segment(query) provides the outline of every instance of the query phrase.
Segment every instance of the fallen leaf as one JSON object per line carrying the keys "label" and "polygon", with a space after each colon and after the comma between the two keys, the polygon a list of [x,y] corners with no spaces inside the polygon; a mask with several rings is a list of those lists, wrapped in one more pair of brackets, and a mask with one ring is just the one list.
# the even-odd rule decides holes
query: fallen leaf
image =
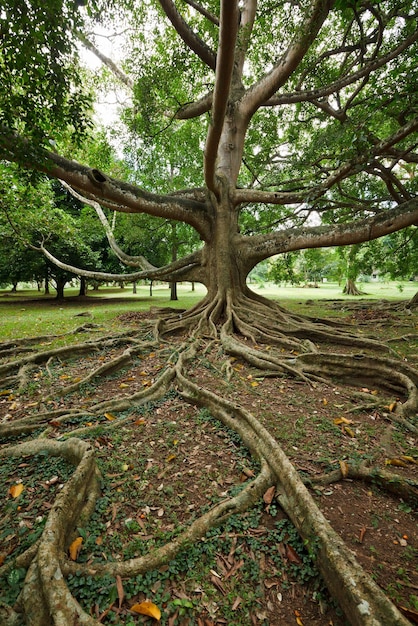
{"label": "fallen leaf", "polygon": [[397,402],[392,402],[388,407],[388,408],[390,412],[394,412],[395,408],[396,410]]}
{"label": "fallen leaf", "polygon": [[400,455],[400,459],[405,461],[409,463],[416,464],[418,465],[418,462],[414,457],[402,455],[401,457]]}
{"label": "fallen leaf", "polygon": [[390,459],[386,459],[385,461],[385,465],[389,465],[401,467],[408,467],[408,465],[405,461],[398,458],[394,458]]}
{"label": "fallen leaf", "polygon": [[275,492],[275,486],[272,486],[265,492],[263,496],[263,500],[267,505],[271,504],[271,503],[273,500]]}
{"label": "fallen leaf", "polygon": [[344,432],[352,438],[356,437],[355,436],[355,432],[352,429],[345,425],[343,429],[343,433]]}
{"label": "fallen leaf", "polygon": [[349,467],[346,461],[339,461],[340,468],[341,472],[343,478],[346,478],[348,475],[349,471]]}
{"label": "fallen leaf", "polygon": [[82,542],[83,544],[83,539],[82,537],[78,537],[73,541],[69,547],[69,553],[71,560],[76,561],[81,550]]}
{"label": "fallen leaf", "polygon": [[348,425],[353,423],[352,421],[344,417],[339,417],[341,418],[336,418],[332,421],[337,425],[344,424]]}
{"label": "fallen leaf", "polygon": [[22,493],[24,489],[24,485],[21,483],[17,483],[19,484],[12,485],[9,490],[9,494],[14,498],[16,498]]}
{"label": "fallen leaf", "polygon": [[129,386],[128,384],[124,383],[120,383],[119,386],[120,389],[128,388]]}
{"label": "fallen leaf", "polygon": [[302,562],[299,556],[291,545],[286,545],[286,555],[288,559],[291,563],[299,564],[303,563]]}
{"label": "fallen leaf", "polygon": [[249,384],[253,387],[256,387],[260,384],[256,381],[253,381]]}
{"label": "fallen leaf", "polygon": [[158,621],[160,620],[161,616],[161,612],[159,608],[153,602],[146,600],[145,601],[133,605],[130,609],[132,611],[139,614],[146,615],[152,617]]}
{"label": "fallen leaf", "polygon": [[11,389],[8,389],[0,391],[0,396],[10,396],[8,395],[12,394],[12,390]]}
{"label": "fallen leaf", "polygon": [[135,420],[134,425],[136,426],[144,424],[146,420],[144,418],[140,418],[140,419]]}
{"label": "fallen leaf", "polygon": [[119,608],[120,609],[122,605],[125,596],[122,581],[120,575],[116,575],[116,585],[118,594]]}
{"label": "fallen leaf", "polygon": [[105,413],[104,416],[107,420],[112,421],[116,419],[116,417],[111,413]]}
{"label": "fallen leaf", "polygon": [[167,462],[169,462],[173,461],[176,457],[176,455],[174,454],[170,454],[167,458]]}

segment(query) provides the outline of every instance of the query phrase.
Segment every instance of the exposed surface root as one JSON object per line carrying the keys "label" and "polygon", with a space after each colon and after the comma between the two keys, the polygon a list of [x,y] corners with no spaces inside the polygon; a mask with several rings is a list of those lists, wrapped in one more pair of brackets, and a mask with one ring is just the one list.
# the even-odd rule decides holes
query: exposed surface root
{"label": "exposed surface root", "polygon": [[[37,351],[35,339],[3,345],[3,363],[0,367],[4,392],[16,405],[0,424],[0,457],[26,465],[28,459],[40,454],[65,459],[74,469],[49,506],[44,529],[32,544],[16,556],[12,552],[0,567],[0,578],[22,568],[26,570],[23,587],[13,606],[0,606],[0,621],[7,626],[26,624],[32,626],[98,626],[106,616],[87,612],[76,599],[67,580],[72,577],[114,577],[118,581],[119,611],[123,602],[122,580],[165,568],[178,554],[233,516],[250,510],[274,485],[277,501],[294,524],[331,593],[353,626],[406,626],[409,622],[362,567],[320,510],[305,485],[325,485],[344,480],[358,480],[379,486],[414,506],[418,497],[417,480],[363,462],[341,461],[339,469],[302,478],[281,445],[254,412],[234,397],[233,380],[258,385],[255,376],[288,379],[313,390],[318,383],[325,386],[335,381],[359,388],[373,387],[398,398],[396,415],[402,424],[412,424],[418,409],[418,372],[405,362],[372,354],[386,347],[375,339],[354,336],[344,325],[329,324],[286,313],[282,308],[259,297],[252,299],[246,294],[225,303],[221,297],[205,300],[189,311],[165,311],[154,327],[155,341],[146,341],[129,330],[117,336],[96,338],[80,344]],[[99,548],[86,562],[78,562],[69,549],[94,512],[100,493],[100,476],[95,450],[114,449],[108,434],[120,434],[126,426],[141,428],[141,410],[146,406],[158,416],[159,404],[172,394],[192,407],[201,407],[236,435],[258,465],[257,472],[243,468],[247,481],[234,493],[222,492],[222,497],[203,512],[191,515],[184,528],[175,528],[169,540],[127,558],[102,559]],[[78,380],[61,383],[55,363],[99,354],[113,354],[81,372]],[[34,372],[41,368],[50,390],[41,399],[23,406],[19,404]],[[166,336],[187,332],[186,339],[167,355]],[[139,361],[146,353],[152,361],[156,353],[167,356],[164,366],[141,365]],[[329,351],[331,345],[351,346],[362,354],[347,355]],[[102,397],[96,386],[104,381],[114,390]],[[208,370],[208,382],[195,378],[198,367]],[[114,379],[126,370],[136,371],[123,382]],[[260,408],[267,399],[254,396],[252,406]],[[29,438],[24,442],[11,445],[10,440],[22,435]],[[239,373],[245,365],[252,372],[240,380]],[[169,466],[153,478],[162,483]],[[139,529],[146,530],[145,522],[138,516]],[[145,454],[153,455],[153,439]],[[210,388],[211,375],[216,382],[216,390]],[[176,457],[176,453],[167,455],[167,464]],[[110,473],[110,477],[120,479],[121,473]],[[144,480],[140,472],[132,481]],[[133,511],[138,512],[138,503],[132,503]],[[141,451],[140,436],[135,450]],[[168,442],[170,424],[166,423]],[[147,458],[151,467],[155,458]]]}

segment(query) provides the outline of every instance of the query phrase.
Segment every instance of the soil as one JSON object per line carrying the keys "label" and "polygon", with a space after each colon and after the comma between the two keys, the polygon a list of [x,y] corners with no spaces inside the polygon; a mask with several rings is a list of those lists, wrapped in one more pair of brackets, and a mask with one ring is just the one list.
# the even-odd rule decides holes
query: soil
{"label": "soil", "polygon": [[[78,392],[60,398],[61,389],[83,377],[96,366],[121,355],[127,346],[118,344],[93,355],[56,360],[31,372],[31,382],[24,396],[1,391],[0,414],[3,423],[16,421],[32,412],[57,411],[44,428],[28,435],[61,439],[71,432],[92,441],[102,474],[102,493],[95,515],[79,533],[84,542],[77,563],[128,559],[150,550],[194,520],[198,514],[242,487],[258,469],[239,439],[204,410],[189,405],[173,390],[163,397],[132,410],[89,416],[89,407],[122,395],[130,396],[153,385],[176,344],[179,348],[184,338],[178,336],[138,355],[129,366],[83,387]],[[418,623],[417,520],[415,505],[379,487],[378,481],[366,482],[347,477],[335,481],[331,478],[346,464],[362,461],[416,481],[418,458],[417,436],[394,420],[396,404],[403,398],[377,389],[319,382],[313,383],[264,375],[239,359],[231,359],[232,379],[224,375],[225,355],[214,345],[190,367],[192,380],[255,413],[263,425],[274,435],[309,486],[320,509],[372,577],[412,623]],[[256,625],[343,626],[348,623],[327,593],[303,544],[294,534],[271,489],[254,510],[222,526],[186,551],[175,565],[168,564],[135,583],[124,579],[104,582],[102,588],[70,576],[70,587],[86,611],[103,623],[153,624],[155,619],[133,612],[130,608],[150,599],[163,612],[162,623],[174,626],[233,624]],[[9,460],[0,471],[0,489],[5,507],[0,517],[0,565],[7,566],[35,540],[68,470],[61,466],[46,467],[35,457]],[[374,336],[386,339],[416,332],[416,318],[407,313],[376,310],[371,307],[342,314],[347,323],[373,324]],[[119,328],[138,331],[156,314],[132,312],[118,317]],[[9,569],[0,580],[1,600],[10,603],[15,588]],[[80,407],[80,396],[86,413],[64,424],[59,421],[59,410]],[[395,346],[404,358],[416,363],[416,344],[399,340]],[[12,498],[9,489],[20,482],[25,486],[22,495]]]}

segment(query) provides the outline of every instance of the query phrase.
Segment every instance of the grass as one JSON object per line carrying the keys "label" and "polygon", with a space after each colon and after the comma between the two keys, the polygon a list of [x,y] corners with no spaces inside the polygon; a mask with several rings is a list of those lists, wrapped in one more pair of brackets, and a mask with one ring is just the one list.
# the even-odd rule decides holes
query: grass
{"label": "grass", "polygon": [[[130,286],[126,289],[102,287],[98,292],[89,291],[87,298],[77,299],[77,288],[69,288],[65,290],[66,300],[59,302],[55,300],[54,295],[46,296],[33,289],[22,289],[15,293],[5,290],[0,290],[0,339],[65,333],[91,320],[97,325],[113,323],[116,327],[115,316],[131,310],[148,310],[151,306],[181,308],[188,309],[206,294],[204,286],[197,284],[193,292],[189,283],[178,285],[178,301],[170,301],[170,291],[166,284],[154,286],[152,298],[147,285],[137,287],[137,294],[133,294]],[[360,297],[346,296],[342,294],[342,287],[336,283],[324,283],[318,288],[288,287],[279,287],[270,283],[263,285],[251,285],[252,289],[265,297],[279,300],[285,305],[294,308],[308,300],[336,299],[343,301],[369,299],[377,300],[382,299],[390,300],[409,299],[416,293],[418,286],[416,282],[395,282],[368,283],[361,286],[368,294]],[[92,317],[76,317],[81,312],[90,313]]]}

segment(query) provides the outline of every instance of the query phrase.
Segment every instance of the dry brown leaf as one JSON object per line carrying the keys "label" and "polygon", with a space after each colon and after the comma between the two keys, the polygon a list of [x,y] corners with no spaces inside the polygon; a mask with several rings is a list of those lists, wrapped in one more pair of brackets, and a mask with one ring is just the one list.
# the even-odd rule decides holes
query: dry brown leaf
{"label": "dry brown leaf", "polygon": [[83,544],[83,539],[82,537],[78,537],[73,541],[69,547],[69,553],[71,560],[76,561],[81,550],[82,542]]}
{"label": "dry brown leaf", "polygon": [[159,621],[161,617],[161,612],[157,605],[148,600],[133,605],[130,610],[136,613],[149,616]]}
{"label": "dry brown leaf", "polygon": [[263,500],[267,505],[271,504],[271,503],[273,500],[275,492],[275,486],[272,486],[265,492],[263,496]]}
{"label": "dry brown leaf", "polygon": [[286,545],[286,555],[288,559],[291,563],[299,564],[303,563],[302,562],[299,556],[291,545]]}
{"label": "dry brown leaf", "polygon": [[120,609],[122,605],[125,596],[122,581],[120,575],[116,575],[116,585],[118,594],[119,608]]}
{"label": "dry brown leaf", "polygon": [[21,483],[17,483],[19,484],[12,485],[9,490],[9,494],[14,498],[16,498],[22,493],[24,489],[24,485]]}

